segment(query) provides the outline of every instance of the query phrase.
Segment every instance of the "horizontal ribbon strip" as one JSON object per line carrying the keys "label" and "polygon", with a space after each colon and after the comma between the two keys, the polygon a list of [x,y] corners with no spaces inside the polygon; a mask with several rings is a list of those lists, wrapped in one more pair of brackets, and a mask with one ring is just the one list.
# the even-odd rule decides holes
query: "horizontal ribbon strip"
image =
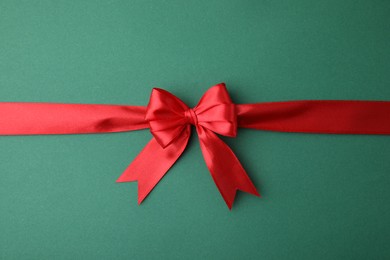
{"label": "horizontal ribbon strip", "polygon": [[148,106],[76,104],[12,102],[0,103],[0,135],[76,134],[122,132],[150,128],[153,138],[119,178],[117,182],[138,181],[138,203],[142,202],[180,156],[185,149],[189,139],[192,125],[194,125],[198,135],[202,152],[207,166],[215,183],[228,207],[232,207],[237,189],[258,196],[259,194],[233,151],[220,139],[217,134],[232,137],[236,136],[238,127],[272,131],[332,134],[390,134],[390,101],[312,100],[258,103],[254,104],[235,104],[231,101],[225,85],[221,83],[210,88],[203,96],[196,107],[192,109],[171,93],[161,89],[153,89]]}

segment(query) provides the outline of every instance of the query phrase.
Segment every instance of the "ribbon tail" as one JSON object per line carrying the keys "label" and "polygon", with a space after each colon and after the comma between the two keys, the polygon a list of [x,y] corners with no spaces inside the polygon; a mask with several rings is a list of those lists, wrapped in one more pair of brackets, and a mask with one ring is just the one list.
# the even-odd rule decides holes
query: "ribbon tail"
{"label": "ribbon tail", "polygon": [[207,166],[215,183],[227,205],[229,209],[231,209],[236,195],[237,190],[240,190],[260,197],[260,195],[244,169],[238,159],[228,145],[223,142],[218,136],[211,131],[201,126],[197,126],[197,130],[199,137],[201,149]]}
{"label": "ribbon tail", "polygon": [[144,148],[118,179],[117,182],[125,182],[138,181],[138,205],[143,201],[162,178],[173,165],[183,152],[188,142],[190,134],[190,128],[188,127],[183,130],[183,133],[168,146],[165,149],[160,146],[154,137]]}

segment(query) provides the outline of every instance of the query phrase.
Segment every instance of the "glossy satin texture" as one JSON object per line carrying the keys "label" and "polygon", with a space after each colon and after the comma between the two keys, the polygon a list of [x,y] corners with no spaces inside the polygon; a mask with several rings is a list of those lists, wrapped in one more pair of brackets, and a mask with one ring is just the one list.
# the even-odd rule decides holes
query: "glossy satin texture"
{"label": "glossy satin texture", "polygon": [[145,119],[146,108],[141,106],[102,105],[88,104],[70,104],[48,103],[21,103],[23,102],[7,103],[0,103],[0,135],[22,135],[53,134],[72,134],[93,133],[116,132],[128,131],[148,128],[149,126]]}
{"label": "glossy satin texture", "polygon": [[89,104],[27,103],[0,103],[0,135],[72,134],[119,132],[150,128],[153,138],[119,178],[117,182],[138,181],[138,202],[141,203],[179,157],[186,147],[191,131],[191,124],[195,126],[204,158],[212,177],[228,207],[232,207],[237,189],[259,196],[259,194],[232,150],[215,134],[236,137],[238,127],[284,132],[292,132],[334,134],[390,134],[390,101],[380,101],[307,100],[299,101],[273,102],[250,104],[233,104],[223,83],[210,88],[201,99],[196,107],[191,109],[178,98],[165,90],[154,88],[148,106],[97,105]]}
{"label": "glossy satin texture", "polygon": [[189,138],[192,124],[196,127],[202,152],[207,166],[210,171],[212,177],[228,207],[232,207],[237,189],[258,196],[258,192],[233,152],[215,133],[222,135],[233,137],[237,135],[237,120],[235,106],[230,99],[225,85],[221,83],[209,89],[203,96],[196,107],[191,109],[173,94],[161,89],[153,89],[146,113],[146,119],[149,123],[153,138],[118,180],[117,182],[138,181],[138,202],[140,203],[148,194],[180,156],[186,147]]}
{"label": "glossy satin texture", "polygon": [[384,101],[359,101],[337,100],[305,100],[303,101],[271,102],[251,104],[244,104],[236,105],[237,109],[238,123],[239,127],[284,132],[295,132],[310,133],[333,134],[390,134],[390,102]]}

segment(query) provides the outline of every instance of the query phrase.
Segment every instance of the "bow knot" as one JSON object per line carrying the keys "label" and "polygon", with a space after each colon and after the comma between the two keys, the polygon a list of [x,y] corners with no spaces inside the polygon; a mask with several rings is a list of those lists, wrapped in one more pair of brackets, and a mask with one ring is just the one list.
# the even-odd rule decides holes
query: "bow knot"
{"label": "bow knot", "polygon": [[197,116],[193,109],[189,109],[185,111],[185,116],[188,121],[189,124],[190,122],[190,124],[195,126],[199,123],[198,122]]}

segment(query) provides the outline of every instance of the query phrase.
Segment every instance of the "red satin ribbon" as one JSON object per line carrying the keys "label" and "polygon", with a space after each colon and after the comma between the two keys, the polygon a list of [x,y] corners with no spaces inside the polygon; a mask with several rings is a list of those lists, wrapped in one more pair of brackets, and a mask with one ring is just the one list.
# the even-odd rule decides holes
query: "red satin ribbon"
{"label": "red satin ribbon", "polygon": [[222,83],[210,88],[201,99],[196,107],[191,109],[178,98],[165,90],[154,88],[147,107],[137,106],[44,103],[0,103],[0,135],[73,134],[119,132],[150,128],[153,138],[119,178],[117,182],[138,181],[138,202],[141,203],[179,157],[186,147],[190,135],[191,125],[195,126],[204,158],[212,177],[228,207],[232,207],[237,189],[258,196],[259,194],[237,158],[232,151],[216,134],[232,137],[236,136],[238,127],[285,132],[319,133],[328,134],[390,134],[390,102],[382,101],[348,101],[322,100],[275,102],[235,105],[231,100],[224,84]]}

